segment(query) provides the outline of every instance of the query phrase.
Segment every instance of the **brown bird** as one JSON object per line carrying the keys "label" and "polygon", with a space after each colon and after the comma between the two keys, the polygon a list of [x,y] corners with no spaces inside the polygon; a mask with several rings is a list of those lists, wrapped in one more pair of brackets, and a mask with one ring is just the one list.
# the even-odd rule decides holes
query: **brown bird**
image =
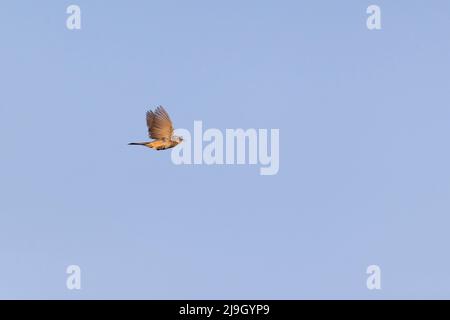
{"label": "brown bird", "polygon": [[149,137],[156,140],[149,142],[133,143],[129,143],[129,145],[140,145],[148,147],[153,149],[160,150],[168,149],[174,147],[183,141],[183,138],[178,136],[173,135],[174,128],[173,130],[172,122],[168,114],[162,106],[158,106],[155,111],[148,111],[146,115],[146,120],[148,129]]}

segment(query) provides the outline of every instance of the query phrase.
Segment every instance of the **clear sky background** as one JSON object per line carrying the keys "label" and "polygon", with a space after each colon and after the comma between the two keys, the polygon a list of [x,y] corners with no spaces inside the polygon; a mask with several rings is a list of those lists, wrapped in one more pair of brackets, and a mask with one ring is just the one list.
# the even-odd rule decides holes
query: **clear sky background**
{"label": "clear sky background", "polygon": [[[450,155],[449,146],[450,124],[450,1],[205,1],[0,1],[0,298],[139,298],[162,299],[267,298],[274,299],[329,298],[450,298]],[[277,176],[260,176],[258,166],[174,166],[169,153],[127,146],[128,142],[146,140],[145,111],[161,104],[169,111],[175,126],[192,130],[193,120],[202,120],[205,128],[280,128],[280,170]],[[374,263],[382,267],[382,291],[371,291],[366,288],[366,267]],[[82,9],[82,30],[73,32],[66,28],[66,7],[77,3]],[[366,27],[366,9],[372,3],[382,7],[382,31],[369,31]],[[82,271],[82,290],[70,292],[66,287],[66,266],[78,264]]]}

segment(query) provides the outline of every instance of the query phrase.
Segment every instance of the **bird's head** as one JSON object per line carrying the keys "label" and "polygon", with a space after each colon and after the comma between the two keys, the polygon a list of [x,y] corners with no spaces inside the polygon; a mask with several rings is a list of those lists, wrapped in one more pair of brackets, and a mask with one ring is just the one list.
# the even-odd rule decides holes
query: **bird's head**
{"label": "bird's head", "polygon": [[178,143],[181,143],[183,141],[183,137],[179,136],[174,136],[173,135],[172,140]]}

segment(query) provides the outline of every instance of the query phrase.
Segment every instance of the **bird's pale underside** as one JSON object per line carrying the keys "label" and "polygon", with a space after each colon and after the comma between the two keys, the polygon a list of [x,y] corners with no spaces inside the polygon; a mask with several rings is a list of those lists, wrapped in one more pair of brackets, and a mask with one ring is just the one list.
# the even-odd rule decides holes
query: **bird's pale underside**
{"label": "bird's pale underside", "polygon": [[148,130],[149,137],[154,140],[149,142],[129,143],[129,145],[139,145],[148,147],[157,150],[162,150],[172,148],[182,142],[183,138],[173,135],[174,130],[171,119],[165,109],[161,105],[153,111],[148,111],[146,115],[146,119]]}

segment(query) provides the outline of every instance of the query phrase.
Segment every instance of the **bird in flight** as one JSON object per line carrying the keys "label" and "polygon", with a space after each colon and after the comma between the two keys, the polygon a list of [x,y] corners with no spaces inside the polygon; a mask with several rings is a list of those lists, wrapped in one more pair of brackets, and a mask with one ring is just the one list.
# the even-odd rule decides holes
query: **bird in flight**
{"label": "bird in flight", "polygon": [[172,122],[168,114],[162,106],[158,106],[154,111],[148,111],[146,114],[146,119],[148,130],[149,137],[154,140],[150,142],[130,143],[128,145],[138,145],[145,146],[157,150],[162,150],[172,148],[174,147],[183,141],[183,138],[178,136],[173,135],[173,127]]}

